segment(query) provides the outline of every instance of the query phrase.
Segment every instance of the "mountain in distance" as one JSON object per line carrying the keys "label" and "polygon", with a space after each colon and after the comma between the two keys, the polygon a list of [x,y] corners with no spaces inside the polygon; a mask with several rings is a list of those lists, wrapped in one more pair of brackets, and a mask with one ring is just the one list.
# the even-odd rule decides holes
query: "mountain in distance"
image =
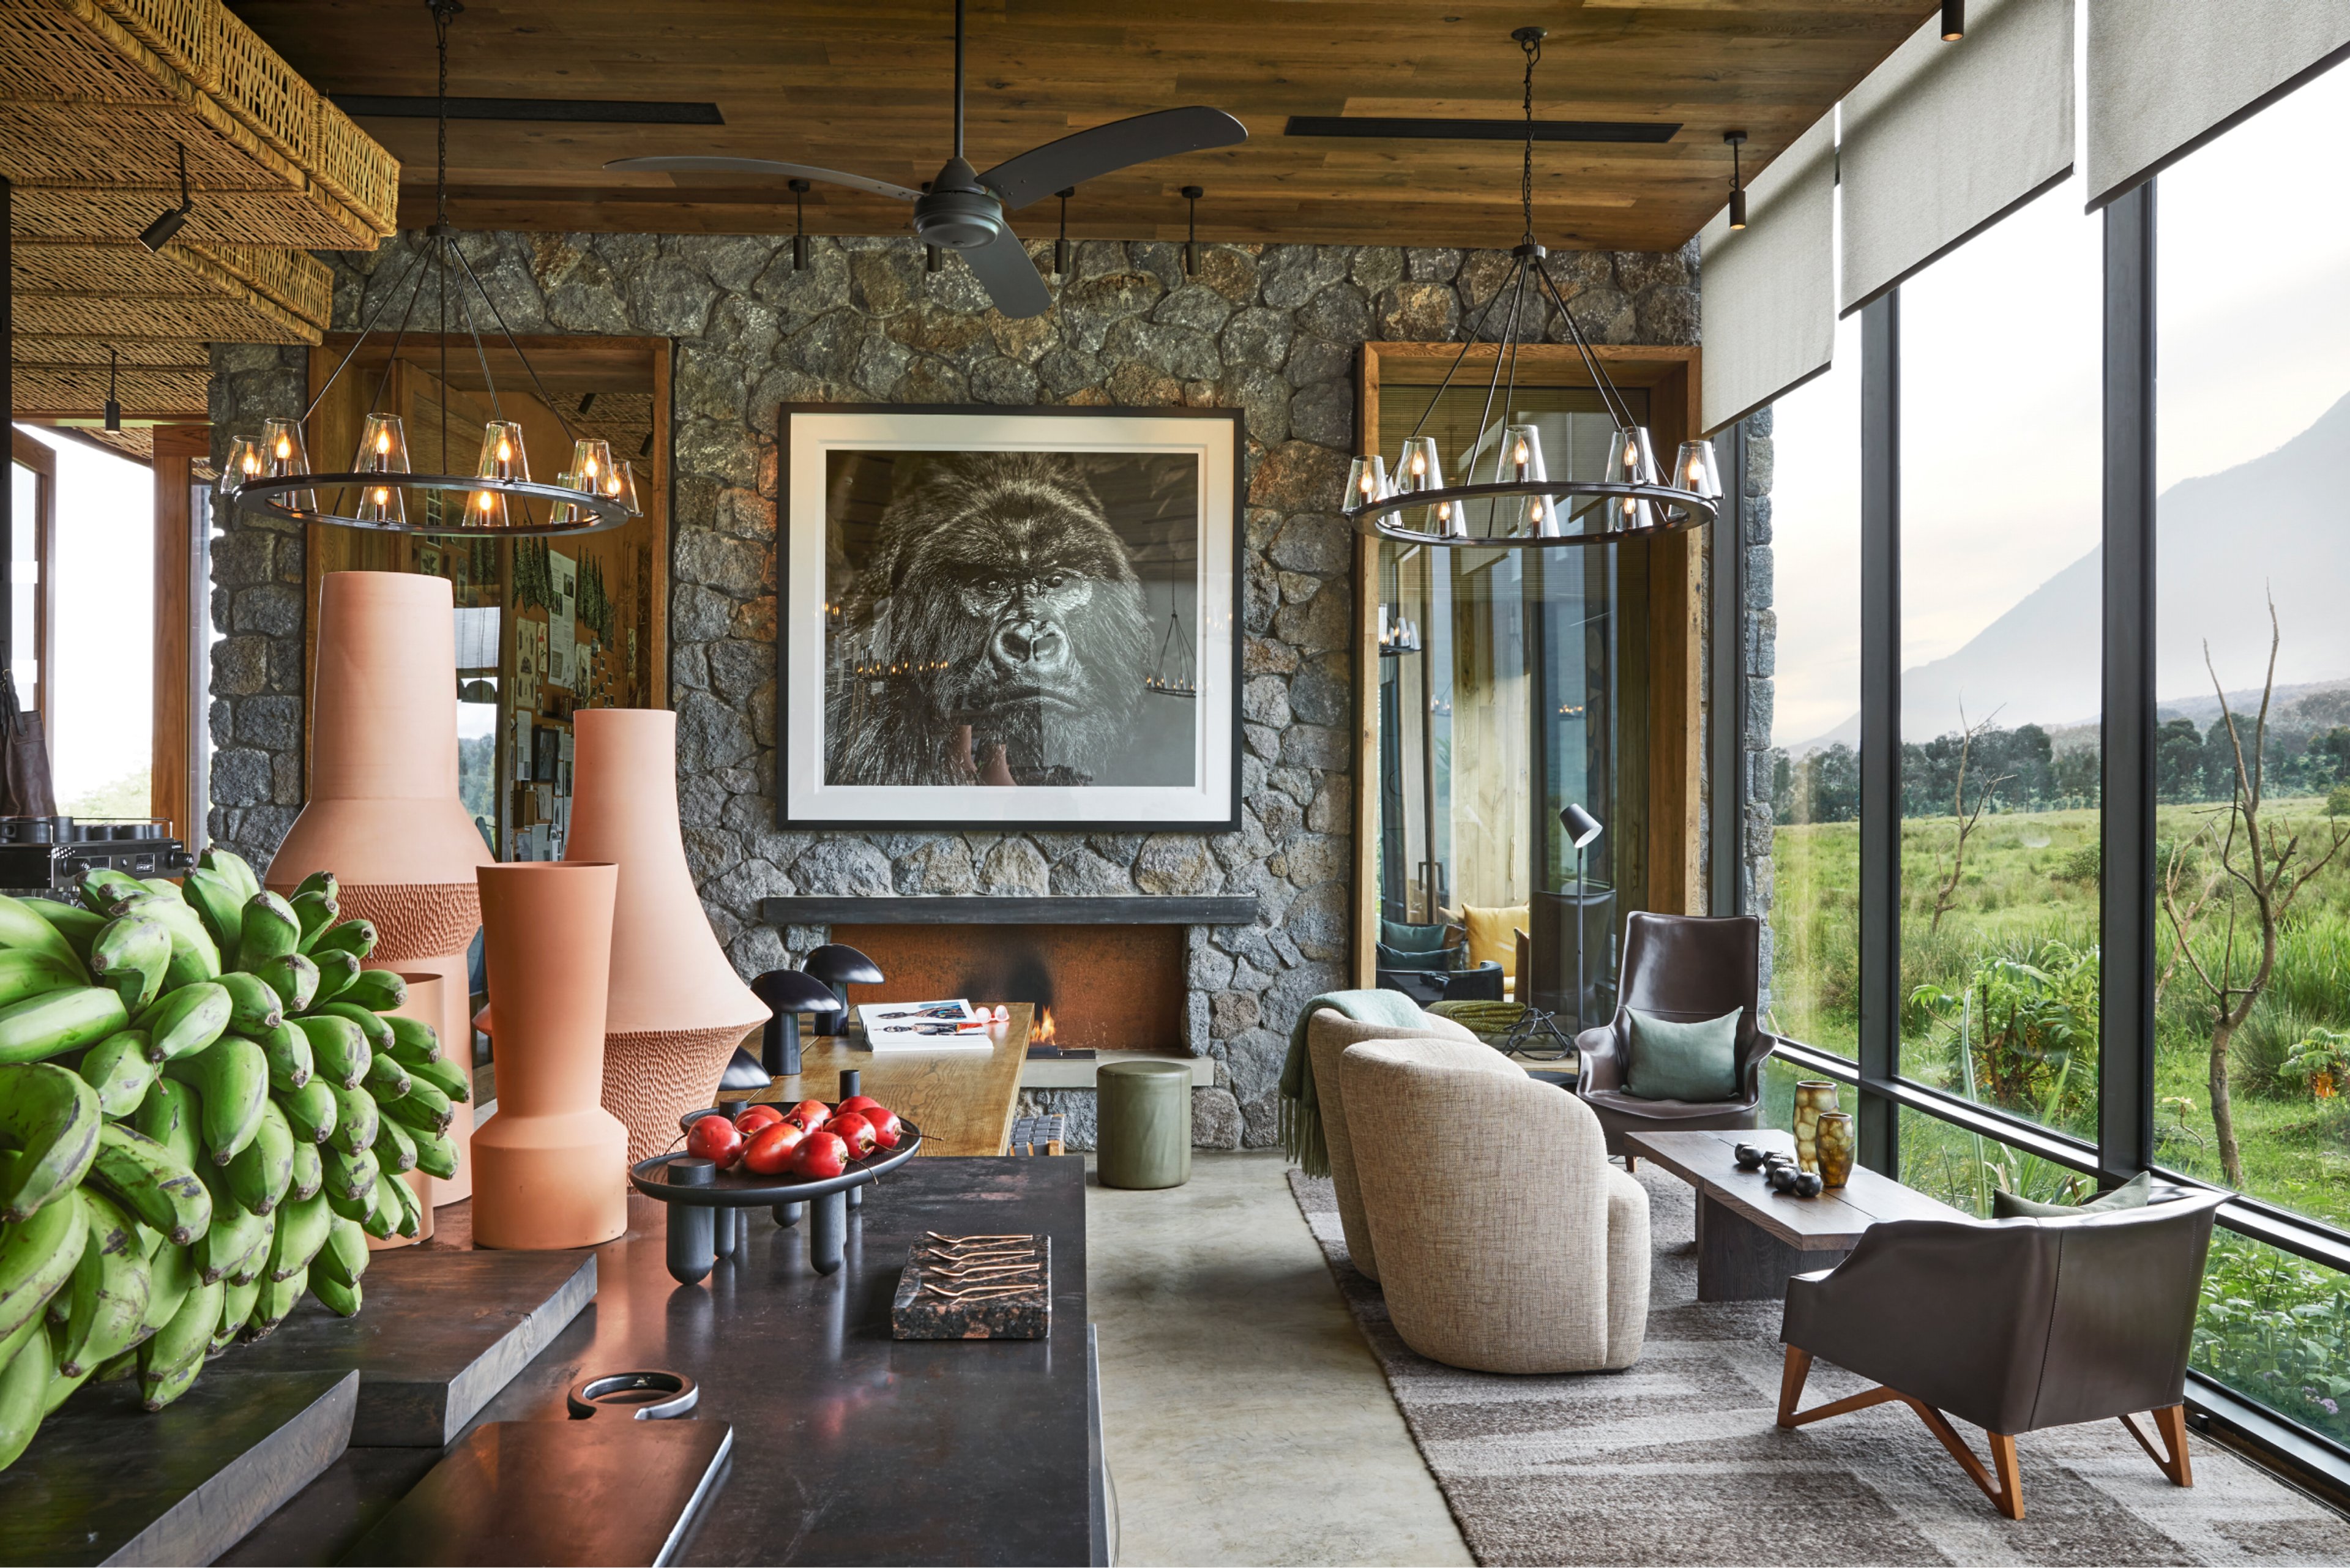
{"label": "mountain in distance", "polygon": [[[2205,640],[2234,706],[2256,706],[2271,639],[2267,601],[2272,594],[2282,634],[2276,674],[2281,700],[2287,686],[2313,691],[2350,682],[2350,396],[2344,397],[2304,431],[2271,452],[2220,472],[2179,481],[2158,498],[2157,658],[2159,710],[2208,722],[2219,708],[2204,662]],[[2094,723],[2101,707],[2101,550],[2093,550],[2055,573],[1953,653],[1902,673],[1902,726],[1907,741],[1920,742],[1960,728],[1960,702],[1976,723],[1996,710],[2002,728],[2034,722],[2053,730]],[[1789,750],[1798,757],[1836,742],[1857,744],[1857,712],[1835,729]]]}

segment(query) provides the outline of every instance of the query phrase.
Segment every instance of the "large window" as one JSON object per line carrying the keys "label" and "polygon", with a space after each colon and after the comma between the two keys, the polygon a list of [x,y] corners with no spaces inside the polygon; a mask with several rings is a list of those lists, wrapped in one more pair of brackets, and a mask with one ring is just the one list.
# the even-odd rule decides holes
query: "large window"
{"label": "large window", "polygon": [[[2078,177],[2041,196],[1901,286],[1898,303],[1901,775],[1899,1070],[1905,1077],[2085,1137],[2095,1137],[2098,1059],[2101,441],[2100,349],[2103,222],[2085,215]],[[1975,1169],[1962,1185],[1971,1195],[1985,1173]]]}
{"label": "large window", "polygon": [[[2350,213],[2305,199],[2306,149],[2350,113],[2350,71],[2335,68],[2162,174],[2158,195],[2157,601],[2158,970],[2156,1044],[2158,1159],[2334,1226],[2350,1225],[2350,620],[2341,609],[2350,579]],[[2342,1441],[2350,1442],[2350,1280],[2246,1240],[2217,1251],[2196,1365]]]}
{"label": "large window", "polygon": [[1772,745],[1773,856],[1768,890],[1771,950],[1768,1020],[1773,1031],[1847,1057],[1854,1055],[1857,1033],[1859,697],[1860,381],[1859,325],[1856,317],[1842,324],[1832,369],[1774,404],[1770,421],[1770,538],[1773,586]]}
{"label": "large window", "polygon": [[[1834,377],[1783,399],[1773,418],[1777,808],[1770,903],[1776,1026],[1860,1080],[1863,1156],[1963,1210],[1985,1213],[1998,1189],[2063,1199],[2147,1165],[2242,1194],[2220,1212],[2191,1355],[2201,1398],[2255,1424],[2229,1389],[2350,1450],[2350,210],[2307,199],[2307,152],[2350,112],[2350,70],[2335,68],[2085,220],[2078,181],[2053,190],[1927,268],[1865,313],[1866,355],[1840,343],[1837,375],[1857,375],[1855,404],[1827,409]],[[1857,534],[1900,574],[1853,574],[1826,541],[1820,472],[1860,473]],[[1818,782],[1825,711],[1868,734],[1849,806]],[[1856,622],[1863,670],[1898,669],[1898,689],[1859,695],[1828,654]],[[2137,640],[2149,626],[2135,566],[2153,556],[2152,670]],[[2151,508],[2105,479],[2152,470]],[[1867,776],[1866,759],[1898,728],[1890,775]],[[2146,777],[2106,776],[2145,739]],[[2118,989],[2150,940],[2152,967],[2136,993]],[[2159,364],[2150,420],[2140,401],[2145,366]],[[1852,849],[1825,854],[1846,811]]]}

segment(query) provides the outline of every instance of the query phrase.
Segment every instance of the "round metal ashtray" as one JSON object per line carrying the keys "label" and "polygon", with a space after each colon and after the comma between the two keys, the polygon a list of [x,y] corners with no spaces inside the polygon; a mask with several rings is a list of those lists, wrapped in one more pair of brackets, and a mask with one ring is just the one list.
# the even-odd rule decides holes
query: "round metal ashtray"
{"label": "round metal ashtray", "polygon": [[698,1402],[698,1386],[692,1378],[669,1371],[648,1370],[603,1375],[582,1379],[571,1386],[566,1397],[572,1419],[590,1418],[603,1412],[624,1413],[637,1420],[674,1418],[690,1413]]}

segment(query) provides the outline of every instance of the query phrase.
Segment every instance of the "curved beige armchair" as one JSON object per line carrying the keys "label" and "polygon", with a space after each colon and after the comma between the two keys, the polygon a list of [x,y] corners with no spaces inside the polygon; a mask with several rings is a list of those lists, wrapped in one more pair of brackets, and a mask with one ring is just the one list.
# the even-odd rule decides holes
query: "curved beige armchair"
{"label": "curved beige armchair", "polygon": [[1523,1070],[1482,1044],[1471,1031],[1440,1016],[1423,1013],[1424,1027],[1409,1029],[1357,1021],[1329,1008],[1317,1008],[1307,1021],[1307,1044],[1341,1228],[1355,1268],[1375,1282],[1380,1275],[1370,1233],[1364,1220],[1355,1163],[1346,1118],[1341,1059],[1347,1048],[1371,1039],[1441,1039],[1474,1047],[1487,1070],[1523,1077]]}
{"label": "curved beige armchair", "polygon": [[1350,1153],[1391,1319],[1404,1343],[1431,1359],[1467,1369],[1524,1374],[1620,1369],[1637,1361],[1644,1340],[1650,1263],[1647,1195],[1637,1180],[1608,1164],[1602,1128],[1590,1108],[1555,1086],[1529,1078],[1487,1048],[1425,1039],[1373,1041],[1347,1048],[1340,1065]]}

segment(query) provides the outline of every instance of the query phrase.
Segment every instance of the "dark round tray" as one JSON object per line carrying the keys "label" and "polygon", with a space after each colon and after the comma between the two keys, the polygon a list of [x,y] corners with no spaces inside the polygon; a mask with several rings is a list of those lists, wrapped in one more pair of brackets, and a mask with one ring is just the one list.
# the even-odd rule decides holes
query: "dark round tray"
{"label": "dark round tray", "polygon": [[827,1179],[767,1178],[721,1169],[711,1185],[690,1187],[669,1185],[663,1169],[671,1160],[688,1157],[682,1149],[639,1161],[629,1173],[637,1190],[660,1201],[723,1208],[751,1208],[794,1204],[861,1186],[902,1164],[918,1151],[922,1141],[919,1128],[900,1116],[901,1141],[896,1148],[851,1163],[841,1176]]}

